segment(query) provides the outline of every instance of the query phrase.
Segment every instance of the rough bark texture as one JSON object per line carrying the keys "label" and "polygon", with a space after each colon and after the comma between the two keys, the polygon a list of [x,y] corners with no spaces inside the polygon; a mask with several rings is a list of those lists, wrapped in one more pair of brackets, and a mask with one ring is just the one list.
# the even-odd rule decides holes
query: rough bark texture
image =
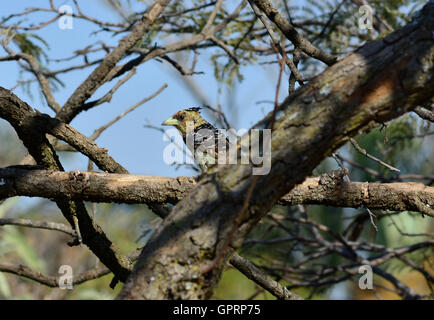
{"label": "rough bark texture", "polygon": [[[430,1],[416,19],[404,28],[383,39],[367,44],[358,51],[330,67],[324,72],[283,102],[279,108],[272,136],[272,168],[268,175],[252,177],[252,165],[236,165],[224,168],[204,176],[188,197],[179,202],[152,237],[142,252],[139,260],[120,293],[119,298],[130,299],[197,299],[209,298],[221,275],[222,268],[230,257],[230,246],[237,248],[250,230],[262,216],[266,214],[273,204],[296,185],[304,180],[323,159],[353,136],[411,110],[430,99],[434,94],[433,77],[434,50],[432,33],[434,29],[434,3]],[[256,128],[267,128],[272,121],[270,114],[264,120],[257,124]],[[252,193],[245,207],[247,192]]]}
{"label": "rough bark texture", "polygon": [[196,183],[194,179],[189,177],[182,177],[174,178],[144,175],[114,174],[79,171],[66,172],[39,170],[27,170],[14,167],[0,168],[0,199],[17,195],[28,196],[35,196],[48,198],[81,199],[86,201],[99,202],[140,203],[176,203],[192,190]]}
{"label": "rough bark texture", "polygon": [[409,182],[393,183],[345,182],[342,178],[343,171],[339,170],[330,172],[319,177],[308,178],[301,184],[296,186],[288,193],[281,198],[278,203],[283,205],[310,204],[327,205],[341,207],[351,207],[355,208],[362,207],[395,211],[417,211],[434,217],[434,187],[430,187],[420,183]]}
{"label": "rough bark texture", "polygon": [[[66,172],[39,170],[28,170],[18,167],[0,168],[0,199],[15,196],[23,196],[66,199],[97,202],[138,203],[167,203],[175,204],[184,198],[196,186],[196,181],[189,177],[180,177],[174,178],[143,175],[116,174],[78,171]],[[335,170],[317,177],[310,177],[282,197],[277,203],[284,205],[311,204],[358,208],[362,206],[372,209],[379,209],[399,211],[417,211],[434,217],[434,187],[430,187],[423,184],[410,182],[394,183],[345,182],[343,178],[345,172],[341,170]]]}

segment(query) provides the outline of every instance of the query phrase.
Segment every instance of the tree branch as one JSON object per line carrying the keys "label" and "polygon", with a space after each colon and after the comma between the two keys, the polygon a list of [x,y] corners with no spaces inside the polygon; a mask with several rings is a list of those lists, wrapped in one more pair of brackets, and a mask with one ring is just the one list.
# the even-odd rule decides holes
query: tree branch
{"label": "tree branch", "polygon": [[[434,93],[434,87],[429,84],[433,74],[433,59],[434,49],[432,35],[434,27],[434,3],[429,2],[415,21],[384,39],[367,44],[355,53],[333,65],[306,85],[299,89],[279,106],[272,138],[271,155],[271,170],[267,175],[252,176],[253,165],[235,165],[212,169],[200,181],[188,196],[178,203],[149,240],[119,296],[128,299],[157,299],[168,298],[201,299],[210,297],[228,258],[225,241],[237,223],[241,223],[231,244],[236,249],[254,225],[266,214],[273,204],[297,184],[304,180],[323,159],[347,141],[349,137],[368,130],[380,123],[396,118],[428,100]],[[238,217],[253,179],[257,180],[257,186],[253,191],[247,209],[242,216]],[[268,128],[272,120],[271,113],[253,128]],[[225,256],[208,273],[203,272],[215,257]]]}
{"label": "tree branch", "polygon": [[418,107],[414,109],[414,112],[421,118],[434,123],[434,111],[429,111],[431,110],[426,109],[423,107]]}
{"label": "tree branch", "polygon": [[259,285],[265,289],[277,298],[284,300],[304,300],[301,297],[293,293],[273,279],[271,279],[262,271],[258,268],[251,262],[247,259],[241,256],[235,252],[231,258],[230,263],[248,278],[252,280]]}
{"label": "tree branch", "polygon": [[295,47],[300,49],[308,55],[321,61],[328,65],[332,65],[337,61],[337,57],[334,56],[316,47],[308,40],[302,37],[290,22],[282,16],[269,0],[252,0],[252,2],[264,12],[267,16],[281,31],[286,37],[289,40],[293,43]]}
{"label": "tree branch", "polygon": [[[62,166],[55,152],[53,147],[45,136],[45,130],[41,130],[40,126],[35,125],[35,119],[41,119],[41,117],[36,117],[32,108],[24,102],[17,98],[14,94],[7,90],[0,88],[0,117],[8,121],[13,127],[35,161],[46,169],[64,171]],[[75,228],[78,224],[84,242],[106,266],[110,268],[117,278],[124,281],[128,275],[132,267],[132,263],[128,258],[121,254],[119,250],[113,242],[109,240],[105,233],[92,219],[82,201],[73,201],[66,199],[57,199],[55,202],[68,222]]]}
{"label": "tree branch", "polygon": [[12,218],[0,218],[0,226],[9,225],[14,225],[42,229],[59,231],[69,235],[73,237],[77,236],[76,231],[64,224],[51,222],[41,221],[33,221],[28,219]]}
{"label": "tree branch", "polygon": [[[28,170],[19,166],[0,168],[0,199],[16,196],[21,196],[81,200],[95,202],[107,202],[145,204],[167,203],[176,204],[184,198],[193,190],[197,183],[193,178],[187,177],[174,178],[144,175],[117,174],[73,171],[69,172],[62,172],[42,170]],[[403,183],[393,183],[345,182],[343,178],[346,173],[342,170],[336,170],[317,177],[310,177],[282,197],[277,203],[283,205],[313,204],[355,208],[364,207],[395,211],[417,211],[430,216],[434,216],[434,187],[430,187],[420,183],[407,182]]]}
{"label": "tree branch", "polygon": [[[41,284],[54,288],[59,287],[59,277],[55,276],[48,276],[21,264],[17,266],[8,264],[4,264],[0,263],[0,271],[17,275],[26,278],[33,280]],[[72,285],[76,285],[81,284],[85,282],[99,278],[112,272],[110,269],[104,266],[103,266],[88,270],[73,276],[72,281]],[[137,259],[139,255],[139,251],[137,250],[129,254],[129,258],[133,261]],[[70,229],[70,232],[74,233],[74,230]],[[64,225],[65,231],[68,227]],[[62,229],[57,231],[63,231]]]}

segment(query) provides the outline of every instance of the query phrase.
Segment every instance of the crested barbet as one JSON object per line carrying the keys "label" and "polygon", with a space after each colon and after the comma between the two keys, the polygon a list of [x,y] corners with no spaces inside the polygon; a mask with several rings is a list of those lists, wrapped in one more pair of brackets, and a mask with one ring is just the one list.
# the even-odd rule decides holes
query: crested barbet
{"label": "crested barbet", "polygon": [[219,156],[226,155],[229,148],[229,141],[225,134],[217,128],[201,117],[200,113],[201,107],[193,107],[188,109],[180,110],[171,117],[164,121],[161,125],[169,126],[173,126],[178,130],[182,137],[184,142],[191,152],[195,161],[199,166],[202,172],[207,172],[210,166],[218,163]]}

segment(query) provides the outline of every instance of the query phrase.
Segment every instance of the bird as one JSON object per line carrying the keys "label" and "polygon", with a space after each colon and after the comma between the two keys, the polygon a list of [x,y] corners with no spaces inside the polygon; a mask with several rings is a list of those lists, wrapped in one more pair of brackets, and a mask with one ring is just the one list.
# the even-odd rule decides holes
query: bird
{"label": "bird", "polygon": [[229,148],[230,142],[227,136],[220,130],[205,120],[200,113],[201,107],[191,107],[179,111],[163,122],[162,125],[167,126],[173,126],[178,130],[182,137],[184,142],[192,153],[195,161],[203,173],[206,173],[211,166],[218,163],[219,156],[226,155]]}

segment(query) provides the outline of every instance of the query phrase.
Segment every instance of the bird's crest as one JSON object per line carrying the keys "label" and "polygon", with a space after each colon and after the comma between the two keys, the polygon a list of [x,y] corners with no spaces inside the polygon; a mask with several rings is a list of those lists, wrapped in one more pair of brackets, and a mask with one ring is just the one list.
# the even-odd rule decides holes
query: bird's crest
{"label": "bird's crest", "polygon": [[199,107],[192,107],[184,110],[187,111],[192,111],[200,113],[200,110],[203,108]]}

